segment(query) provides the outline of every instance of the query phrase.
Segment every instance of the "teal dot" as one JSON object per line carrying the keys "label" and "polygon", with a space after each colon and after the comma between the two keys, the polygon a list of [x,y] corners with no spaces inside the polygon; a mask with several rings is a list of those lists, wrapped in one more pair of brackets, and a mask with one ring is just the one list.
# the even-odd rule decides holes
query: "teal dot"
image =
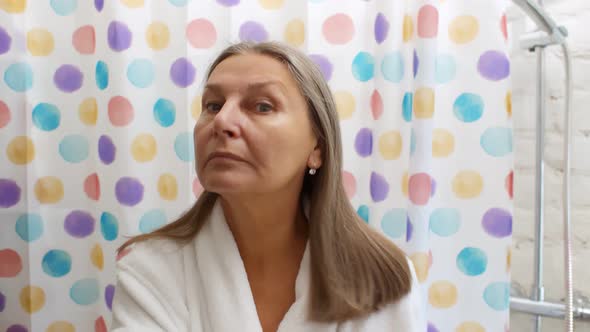
{"label": "teal dot", "polygon": [[374,74],[374,60],[372,55],[366,52],[359,52],[353,60],[352,67],[352,71],[353,75],[356,79],[360,81],[365,82],[373,78]]}
{"label": "teal dot", "polygon": [[481,118],[484,108],[484,102],[482,98],[478,95],[469,93],[463,93],[455,100],[453,109],[455,115],[459,120],[467,123],[476,121]]}
{"label": "teal dot", "polygon": [[510,287],[509,283],[505,282],[496,282],[490,284],[485,288],[483,296],[485,302],[493,309],[498,311],[502,311],[507,310],[509,306],[510,294]]}
{"label": "teal dot", "polygon": [[57,14],[61,16],[66,16],[72,13],[76,10],[77,6],[77,1],[75,0],[51,0],[50,2],[51,6],[55,12]]}
{"label": "teal dot", "polygon": [[116,217],[112,214],[108,212],[103,212],[100,219],[101,232],[105,240],[112,241],[116,239],[118,235],[118,221]]}
{"label": "teal dot", "polygon": [[29,64],[25,63],[16,63],[9,66],[6,70],[4,74],[4,80],[7,85],[13,90],[17,92],[23,92],[28,90],[32,88],[33,82],[33,73],[32,69]]}
{"label": "teal dot", "polygon": [[95,303],[99,298],[99,284],[97,279],[91,278],[85,278],[87,279],[82,279],[75,282],[70,289],[70,297],[76,304],[83,305],[90,305]]}
{"label": "teal dot", "polygon": [[178,135],[175,140],[174,147],[177,157],[181,160],[185,162],[190,162],[194,160],[194,144],[192,134],[187,132],[185,132]]}
{"label": "teal dot", "polygon": [[458,210],[453,208],[438,208],[432,212],[429,222],[429,227],[432,232],[438,235],[443,237],[447,237],[452,235],[456,233],[459,229],[461,224],[460,215]]}
{"label": "teal dot", "polygon": [[506,155],[512,152],[513,147],[512,138],[512,131],[510,128],[500,127],[493,127],[486,130],[481,137],[480,142],[481,146],[487,154],[496,157],[501,157]]}
{"label": "teal dot", "polygon": [[487,265],[487,256],[484,251],[480,249],[471,247],[466,247],[459,253],[456,259],[457,268],[466,275],[471,276],[475,276],[480,275],[486,271]]}
{"label": "teal dot", "polygon": [[49,250],[44,256],[42,260],[42,268],[45,273],[50,276],[55,277],[61,277],[69,273],[71,269],[71,263],[72,265],[71,257],[68,253],[62,250],[56,250]]}
{"label": "teal dot", "polygon": [[357,214],[367,223],[369,222],[369,207],[365,205],[361,205],[357,210]]}
{"label": "teal dot", "polygon": [[382,61],[381,67],[382,73],[385,79],[392,82],[397,83],[403,79],[404,75],[404,63],[403,58],[400,52],[396,52],[385,55]]}
{"label": "teal dot", "polygon": [[96,65],[95,73],[96,77],[96,81],[97,87],[101,90],[102,90],[106,89],[109,83],[109,74],[108,67],[106,63],[102,61],[98,61]]}
{"label": "teal dot", "polygon": [[402,113],[403,117],[406,122],[410,122],[412,119],[413,99],[413,94],[407,91],[404,95],[402,103]]}
{"label": "teal dot", "polygon": [[182,7],[186,5],[191,0],[169,0],[169,2],[173,5],[178,7]]}
{"label": "teal dot", "polygon": [[61,115],[59,109],[55,105],[47,103],[41,103],[34,107],[32,114],[32,120],[34,125],[38,128],[45,131],[51,131],[55,129],[60,126]]}
{"label": "teal dot", "polygon": [[85,160],[88,156],[88,142],[87,138],[81,135],[74,134],[76,135],[69,135],[63,138],[59,145],[59,152],[63,159],[68,162],[73,163],[78,163]]}
{"label": "teal dot", "polygon": [[15,230],[21,239],[27,242],[31,242],[39,239],[42,235],[44,230],[43,221],[40,215],[31,213],[27,213],[20,216],[16,221]]}
{"label": "teal dot", "polygon": [[154,67],[151,61],[147,59],[135,59],[128,67],[127,72],[127,76],[130,82],[135,86],[139,88],[145,88],[152,84],[155,76],[155,72]]}
{"label": "teal dot", "polygon": [[443,54],[436,57],[435,63],[435,79],[437,83],[442,84],[446,83],[454,79],[456,74],[456,66],[454,57],[450,55]]}
{"label": "teal dot", "polygon": [[164,212],[160,209],[156,209],[147,212],[140,218],[139,227],[140,232],[146,234],[144,233],[149,233],[166,224],[166,216]]}
{"label": "teal dot", "polygon": [[163,127],[168,127],[174,124],[176,112],[174,103],[168,99],[160,98],[155,104],[153,110],[156,121]]}
{"label": "teal dot", "polygon": [[392,209],[385,214],[382,219],[381,225],[383,232],[387,235],[392,238],[399,238],[406,235],[407,227],[407,213],[405,209]]}
{"label": "teal dot", "polygon": [[417,140],[415,133],[414,128],[411,129],[410,138],[410,155],[412,155],[414,154],[416,150]]}

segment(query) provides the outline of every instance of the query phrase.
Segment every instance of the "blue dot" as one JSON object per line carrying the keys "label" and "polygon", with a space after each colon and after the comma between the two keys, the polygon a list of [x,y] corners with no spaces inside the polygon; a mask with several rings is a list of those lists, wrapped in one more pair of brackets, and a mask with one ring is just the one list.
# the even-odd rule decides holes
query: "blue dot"
{"label": "blue dot", "polygon": [[73,284],[70,290],[70,297],[76,304],[83,305],[87,305],[94,304],[98,300],[99,296],[99,284],[97,279],[91,278],[87,278],[79,280]]}
{"label": "blue dot", "polygon": [[191,0],[169,0],[169,2],[173,5],[178,7],[182,7],[186,5]]}
{"label": "blue dot", "polygon": [[463,93],[455,100],[453,108],[455,116],[460,120],[467,123],[476,121],[481,118],[484,108],[484,103],[483,98],[478,95],[469,93]]}
{"label": "blue dot", "polygon": [[194,144],[192,134],[187,132],[185,132],[178,135],[175,140],[174,147],[177,157],[181,160],[185,162],[192,162],[194,159]]}
{"label": "blue dot", "polygon": [[31,213],[27,213],[20,216],[16,221],[15,230],[21,239],[27,242],[31,242],[36,240],[40,238],[44,230],[43,221],[40,215]]}
{"label": "blue dot", "polygon": [[97,87],[101,90],[102,90],[106,89],[109,83],[109,74],[108,67],[106,63],[102,61],[98,61],[96,65],[95,73],[96,77],[96,81]]}
{"label": "blue dot", "polygon": [[493,309],[498,311],[502,311],[507,310],[509,306],[510,292],[510,287],[509,283],[505,282],[496,282],[490,284],[485,288],[483,296],[485,302]]}
{"label": "blue dot", "polygon": [[403,117],[406,122],[410,122],[412,119],[413,99],[413,94],[409,92],[406,92],[403,98],[402,105],[402,113]]}
{"label": "blue dot", "polygon": [[457,257],[456,262],[458,269],[466,275],[471,276],[475,276],[480,275],[486,271],[487,265],[487,256],[483,250],[476,248],[466,247],[459,253]]}
{"label": "blue dot", "polygon": [[459,211],[453,208],[438,208],[432,212],[429,222],[429,227],[432,232],[438,235],[443,237],[447,237],[452,235],[456,233],[459,229],[461,225],[461,221]]}
{"label": "blue dot", "polygon": [[496,157],[501,157],[506,155],[512,152],[513,145],[512,140],[512,131],[510,128],[500,127],[493,127],[487,129],[483,134],[480,140],[480,143],[485,152],[490,155]]}
{"label": "blue dot", "polygon": [[16,63],[9,66],[6,70],[4,74],[4,80],[7,85],[13,90],[17,92],[23,92],[28,90],[32,88],[33,82],[33,73],[32,69],[29,64],[25,63]]}
{"label": "blue dot", "polygon": [[353,75],[356,79],[360,81],[365,82],[373,78],[374,72],[374,60],[372,55],[366,52],[359,52],[353,60],[352,67],[352,71]]}
{"label": "blue dot", "polygon": [[365,205],[361,205],[357,210],[357,214],[367,223],[369,222],[369,207]]}
{"label": "blue dot", "polygon": [[59,109],[55,105],[47,103],[41,103],[34,107],[32,114],[32,120],[34,125],[38,128],[45,131],[51,131],[55,129],[60,126],[61,115]]}
{"label": "blue dot", "polygon": [[435,63],[435,79],[437,83],[442,84],[446,83],[454,79],[456,74],[456,66],[454,57],[450,55],[443,54],[436,57]]}
{"label": "blue dot", "polygon": [[157,210],[152,210],[145,213],[140,219],[139,225],[139,229],[141,233],[149,233],[166,224],[166,216],[161,209],[155,209]]}
{"label": "blue dot", "polygon": [[385,234],[392,238],[399,238],[406,235],[407,227],[407,213],[405,209],[392,209],[385,214],[382,219],[381,226]]}
{"label": "blue dot", "polygon": [[415,153],[416,149],[417,142],[416,141],[417,139],[415,133],[414,128],[411,129],[410,138],[410,155],[412,155]]}
{"label": "blue dot", "polygon": [[127,72],[127,76],[130,82],[135,86],[139,88],[145,88],[151,85],[155,77],[155,72],[154,67],[151,61],[147,59],[135,59],[128,67]]}
{"label": "blue dot", "polygon": [[112,241],[116,239],[118,235],[118,221],[116,217],[112,214],[108,212],[103,212],[100,219],[101,232],[105,240]]}
{"label": "blue dot", "polygon": [[385,55],[382,61],[381,67],[382,73],[385,79],[392,82],[397,83],[403,79],[404,75],[404,63],[403,58],[400,52],[396,52]]}
{"label": "blue dot", "polygon": [[51,0],[50,2],[51,6],[55,12],[57,14],[61,16],[66,16],[72,13],[76,10],[77,6],[77,1],[75,0]]}
{"label": "blue dot", "polygon": [[73,163],[78,163],[85,160],[88,156],[88,143],[87,138],[81,135],[74,134],[76,135],[69,135],[63,138],[59,145],[59,152],[63,159],[68,162]]}
{"label": "blue dot", "polygon": [[69,273],[71,269],[71,263],[72,265],[71,257],[68,253],[62,250],[49,250],[44,256],[42,260],[42,268],[44,272],[50,276],[55,277],[61,277]]}
{"label": "blue dot", "polygon": [[174,103],[168,99],[160,98],[155,104],[153,110],[156,121],[163,127],[168,127],[174,124],[176,112]]}

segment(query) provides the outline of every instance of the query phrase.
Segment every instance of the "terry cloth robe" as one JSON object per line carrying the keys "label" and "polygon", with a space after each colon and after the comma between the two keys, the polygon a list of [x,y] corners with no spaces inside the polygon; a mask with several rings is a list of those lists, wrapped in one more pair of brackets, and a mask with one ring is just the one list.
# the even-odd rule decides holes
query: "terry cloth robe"
{"label": "terry cloth robe", "polygon": [[[190,332],[263,332],[243,262],[232,234],[226,222],[219,200],[213,209],[209,219],[195,238],[187,244],[180,245],[169,239],[155,239],[135,244],[129,253],[117,262],[117,282],[112,308],[112,332],[150,332],[155,331]],[[370,315],[357,319],[339,323],[318,323],[307,320],[310,293],[310,252],[307,244],[296,279],[295,300],[279,325],[277,332],[359,332],[363,331],[372,332],[388,331],[395,332],[426,332],[426,323],[420,290],[414,269],[411,264],[413,282],[412,291],[398,302],[390,304]]]}

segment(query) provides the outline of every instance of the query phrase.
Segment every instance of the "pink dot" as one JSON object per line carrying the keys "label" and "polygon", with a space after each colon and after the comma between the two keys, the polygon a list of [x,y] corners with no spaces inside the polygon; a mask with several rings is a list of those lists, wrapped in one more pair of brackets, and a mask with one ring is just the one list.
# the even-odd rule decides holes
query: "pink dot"
{"label": "pink dot", "polygon": [[511,199],[513,199],[513,171],[509,171],[511,172],[506,176],[505,183],[505,187],[510,198]]}
{"label": "pink dot", "polygon": [[9,121],[10,123],[11,118],[11,114],[9,109],[7,105],[1,100],[0,101],[0,128],[2,128],[8,124]]}
{"label": "pink dot", "polygon": [[431,189],[432,181],[430,176],[426,173],[419,173],[412,175],[409,179],[409,197],[412,203],[416,205],[425,205],[428,201],[431,196]]}
{"label": "pink dot", "polygon": [[508,37],[507,24],[507,19],[505,14],[504,14],[501,19],[500,27],[504,37],[507,41]]}
{"label": "pink dot", "polygon": [[72,39],[72,43],[77,51],[82,54],[93,54],[95,51],[95,31],[93,25],[88,25],[78,28],[74,33]]}
{"label": "pink dot", "polygon": [[349,172],[345,171],[344,170],[342,174],[343,180],[343,185],[348,198],[351,199],[349,198],[355,197],[354,196],[356,192],[356,180],[354,176],[354,175]]}
{"label": "pink dot", "polygon": [[90,199],[97,201],[99,200],[100,196],[100,185],[98,176],[95,172],[86,178],[84,182],[84,191]]}
{"label": "pink dot", "polygon": [[207,19],[202,18],[200,19],[196,19],[190,22],[186,29],[186,36],[189,42],[193,47],[198,48],[209,48],[215,44],[217,36],[216,30],[213,24]]}
{"label": "pink dot", "polygon": [[199,197],[203,191],[203,188],[200,183],[197,177],[193,180],[192,189],[195,196],[195,197]]}
{"label": "pink dot", "polygon": [[107,329],[106,324],[103,317],[101,315],[95,322],[95,332],[107,332]]}
{"label": "pink dot", "polygon": [[352,20],[348,15],[339,13],[341,14],[336,14],[328,18],[324,21],[322,30],[325,38],[329,42],[333,44],[344,44],[348,42],[352,39],[355,29],[354,24]]}
{"label": "pink dot", "polygon": [[11,249],[4,249],[0,251],[0,278],[11,278],[17,276],[21,271],[23,266],[21,258],[17,252]]}
{"label": "pink dot", "polygon": [[376,121],[377,120],[379,119],[383,112],[383,102],[380,94],[376,88],[371,96],[370,104],[373,117]]}
{"label": "pink dot", "polygon": [[438,21],[439,17],[437,9],[431,5],[425,5],[419,10],[418,17],[418,35],[422,38],[432,38],[437,36],[438,28]]}
{"label": "pink dot", "polygon": [[125,97],[121,96],[115,96],[109,101],[108,106],[108,114],[110,122],[115,126],[125,126],[133,120],[134,116],[134,112],[133,107],[129,101]]}

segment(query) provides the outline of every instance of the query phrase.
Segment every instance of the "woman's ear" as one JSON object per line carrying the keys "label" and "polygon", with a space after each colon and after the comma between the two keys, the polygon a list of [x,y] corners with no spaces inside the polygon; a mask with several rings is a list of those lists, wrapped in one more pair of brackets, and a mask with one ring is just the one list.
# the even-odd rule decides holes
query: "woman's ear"
{"label": "woman's ear", "polygon": [[320,147],[318,143],[310,155],[308,159],[307,166],[310,168],[315,169],[319,169],[322,165],[322,152]]}

